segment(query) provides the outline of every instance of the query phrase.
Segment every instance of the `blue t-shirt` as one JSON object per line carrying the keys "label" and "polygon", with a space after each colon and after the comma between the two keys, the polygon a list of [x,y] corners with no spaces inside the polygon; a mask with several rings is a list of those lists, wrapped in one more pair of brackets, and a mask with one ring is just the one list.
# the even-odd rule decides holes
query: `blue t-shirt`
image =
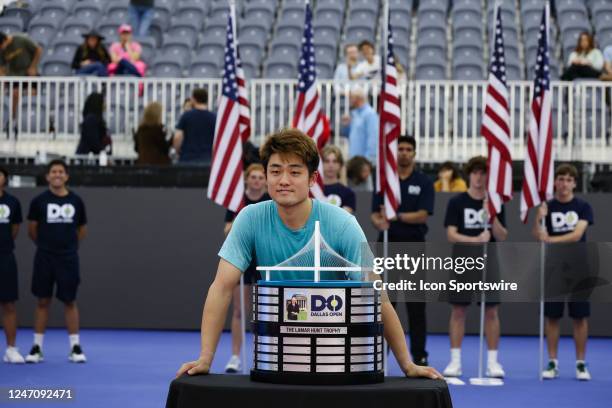
{"label": "blue t-shirt", "polygon": [[4,191],[0,199],[0,253],[5,253],[12,252],[15,247],[12,235],[12,227],[13,225],[22,223],[22,215],[21,206],[18,199]]}
{"label": "blue t-shirt", "polygon": [[[562,203],[555,199],[548,202],[548,214],[545,220],[548,233],[551,236],[557,236],[566,234],[574,230],[579,220],[583,220],[587,221],[588,225],[592,225],[594,221],[593,211],[589,203],[575,196],[572,200],[566,203]],[[586,230],[579,241],[586,242]]]}
{"label": "blue t-shirt", "polygon": [[216,118],[216,114],[207,110],[196,109],[192,109],[182,114],[177,125],[177,129],[183,131],[184,139],[180,151],[179,162],[210,162],[212,154]]}
{"label": "blue t-shirt", "polygon": [[[260,266],[275,266],[293,256],[306,246],[314,235],[315,221],[320,221],[321,238],[339,255],[354,264],[361,265],[361,245],[367,242],[365,235],[354,216],[342,209],[313,199],[312,209],[306,224],[298,230],[290,230],[279,217],[276,203],[271,200],[245,207],[235,219],[230,232],[218,254],[222,258],[243,272],[248,268],[254,256]],[[269,276],[274,280],[312,280],[314,275],[312,271],[298,271],[276,272],[272,271]],[[345,273],[321,272],[321,280],[346,279]],[[359,279],[361,275],[357,272],[351,272],[348,276],[352,279]]]}
{"label": "blue t-shirt", "polygon": [[[450,199],[448,203],[444,223],[445,228],[449,226],[453,226],[457,227],[457,232],[463,235],[474,237],[480,235],[486,228],[490,230],[491,226],[486,218],[483,206],[484,200],[477,200],[471,197],[466,191],[458,194]],[[502,205],[501,211],[497,216],[501,224],[505,226],[505,215],[504,206]],[[496,242],[492,233],[490,242]]]}
{"label": "blue t-shirt", "polygon": [[61,197],[53,194],[49,189],[34,198],[31,203],[28,215],[28,220],[38,222],[36,244],[38,249],[55,254],[62,255],[67,255],[76,254],[78,247],[78,227],[85,225],[87,221],[86,213],[84,204],[80,197],[71,191],[65,196]]}
{"label": "blue t-shirt", "polygon": [[[434,190],[433,183],[425,174],[415,169],[409,177],[400,181],[401,202],[397,213],[414,212],[421,210],[425,210],[429,215],[433,214],[435,194]],[[390,242],[423,242],[428,230],[427,224],[409,224],[397,220],[391,222],[388,234]],[[372,212],[379,212],[383,202],[381,194],[374,193],[372,203]],[[383,235],[381,231],[378,240],[382,242]]]}
{"label": "blue t-shirt", "polygon": [[352,209],[353,213],[356,211],[356,201],[355,194],[352,189],[340,183],[334,183],[336,184],[324,185],[323,191],[326,197],[326,202],[333,205],[340,207],[348,207]]}

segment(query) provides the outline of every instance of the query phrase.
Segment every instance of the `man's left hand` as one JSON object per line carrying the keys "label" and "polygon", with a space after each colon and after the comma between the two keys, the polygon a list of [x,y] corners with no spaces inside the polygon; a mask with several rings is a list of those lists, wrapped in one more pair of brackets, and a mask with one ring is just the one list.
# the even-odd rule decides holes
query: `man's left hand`
{"label": "man's left hand", "polygon": [[37,76],[37,69],[34,67],[29,67],[27,70],[28,77],[29,76]]}
{"label": "man's left hand", "polygon": [[421,377],[433,379],[443,379],[443,377],[435,368],[427,366],[419,366],[411,362],[408,366],[404,371],[404,372],[407,377],[416,378]]}

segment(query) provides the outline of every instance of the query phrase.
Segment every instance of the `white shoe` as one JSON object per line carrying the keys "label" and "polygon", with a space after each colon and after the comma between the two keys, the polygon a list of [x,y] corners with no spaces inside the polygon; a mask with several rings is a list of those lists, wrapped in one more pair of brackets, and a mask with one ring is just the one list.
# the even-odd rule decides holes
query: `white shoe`
{"label": "white shoe", "polygon": [[7,347],[6,351],[4,355],[3,360],[4,362],[14,364],[21,364],[25,363],[24,357],[21,355],[16,347]]}
{"label": "white shoe", "polygon": [[489,362],[487,368],[486,372],[486,376],[492,378],[503,378],[505,377],[505,373],[501,364],[497,362]]}
{"label": "white shoe", "polygon": [[451,361],[443,371],[443,375],[446,377],[458,377],[462,375],[461,361]]}
{"label": "white shoe", "polygon": [[241,368],[241,364],[240,359],[238,355],[232,355],[225,368],[225,372],[228,373],[235,373],[239,372]]}
{"label": "white shoe", "polygon": [[558,366],[556,362],[552,360],[550,360],[548,364],[546,369],[542,372],[542,378],[545,379],[554,379],[559,377],[559,371]]}
{"label": "white shoe", "polygon": [[69,361],[73,362],[74,363],[85,363],[87,360],[80,346],[80,345],[77,344],[73,346],[69,355]]}
{"label": "white shoe", "polygon": [[37,344],[33,345],[29,353],[25,358],[25,362],[28,363],[39,363],[43,361],[43,356],[41,348]]}
{"label": "white shoe", "polygon": [[588,370],[587,365],[585,362],[578,362],[576,365],[576,378],[581,381],[587,381],[591,380],[591,376]]}

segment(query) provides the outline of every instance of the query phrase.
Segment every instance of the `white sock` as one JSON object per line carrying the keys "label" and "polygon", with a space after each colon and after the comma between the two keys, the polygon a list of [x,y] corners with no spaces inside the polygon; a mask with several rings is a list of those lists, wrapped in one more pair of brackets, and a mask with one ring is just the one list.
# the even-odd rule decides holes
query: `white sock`
{"label": "white sock", "polygon": [[497,363],[498,350],[488,350],[488,364]]}
{"label": "white sock", "polygon": [[74,346],[80,344],[79,334],[72,334],[70,335],[69,336],[70,348],[72,349]]}
{"label": "white sock", "polygon": [[8,351],[13,350],[17,351],[17,348],[14,346],[7,346],[6,350]]}
{"label": "white sock", "polygon": [[461,362],[461,348],[452,348],[450,349],[451,357],[451,362],[456,362],[460,364]]}
{"label": "white sock", "polygon": [[44,335],[43,333],[34,333],[34,341],[33,339],[34,345],[38,345],[42,350],[43,345]]}

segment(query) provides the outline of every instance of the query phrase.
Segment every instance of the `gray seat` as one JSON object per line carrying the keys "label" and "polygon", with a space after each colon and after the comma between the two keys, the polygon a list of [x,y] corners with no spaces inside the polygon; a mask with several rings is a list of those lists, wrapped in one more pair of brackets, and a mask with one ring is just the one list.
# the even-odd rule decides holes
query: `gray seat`
{"label": "gray seat", "polygon": [[169,0],[155,0],[154,5],[154,16],[157,18],[169,19],[173,13],[177,2]]}
{"label": "gray seat", "polygon": [[[239,42],[240,46],[248,44],[253,45],[262,46],[267,43],[268,35],[267,33],[264,33],[259,30],[247,30],[239,33]],[[222,43],[225,44],[225,41]]]}
{"label": "gray seat", "polygon": [[112,38],[117,36],[117,34],[118,24],[114,22],[107,22],[103,20],[102,20],[100,24],[98,25],[97,30],[99,33],[107,38]]}
{"label": "gray seat", "polygon": [[575,11],[576,10],[571,10],[564,13],[559,16],[558,20],[560,27],[564,28],[575,27],[579,25],[590,25],[587,23],[588,19],[585,9],[584,13]]}
{"label": "gray seat", "polygon": [[242,65],[243,70],[245,77],[245,78],[250,79],[255,78],[259,76],[259,68],[260,64],[256,64],[249,62],[244,62]]}
{"label": "gray seat", "polygon": [[301,41],[301,38],[303,34],[302,32],[302,28],[301,27],[297,27],[281,26],[283,27],[278,27],[276,33],[276,37],[289,38],[293,41],[298,40],[296,41]]}
{"label": "gray seat", "polygon": [[[223,63],[225,52],[224,48],[217,45],[208,45],[204,44],[203,46],[199,48],[196,54],[198,57],[198,59],[205,59],[210,62],[217,66],[221,66]],[[241,46],[241,59],[244,58],[243,54],[243,50]]]}
{"label": "gray seat", "polygon": [[332,43],[337,44],[340,36],[340,32],[338,28],[330,28],[324,27],[326,28],[316,28],[314,31],[314,36],[313,41],[318,44],[321,43]]}
{"label": "gray seat", "polygon": [[95,21],[93,17],[77,16],[68,16],[64,21],[62,25],[62,31],[66,34],[71,34],[80,35],[85,33],[89,31],[94,27]]}
{"label": "gray seat", "polygon": [[95,19],[99,18],[102,14],[104,6],[104,2],[99,2],[88,0],[84,0],[76,2],[72,10],[72,15],[80,17],[91,18]]}
{"label": "gray seat", "polygon": [[3,33],[9,34],[23,32],[24,24],[21,18],[17,17],[0,17],[0,27]]}
{"label": "gray seat", "polygon": [[445,15],[448,10],[449,3],[448,0],[431,0],[427,1],[419,2],[418,11],[419,12],[426,11],[443,12]]}
{"label": "gray seat", "polygon": [[453,26],[453,32],[455,36],[462,34],[460,33],[471,32],[477,39],[479,35],[482,39],[483,27],[482,20],[477,18],[469,17],[465,15],[457,18],[453,18],[452,22]]}
{"label": "gray seat", "polygon": [[313,26],[320,27],[338,27],[338,28],[342,25],[343,15],[341,11],[326,9],[322,10],[318,9],[314,16],[313,21]]}
{"label": "gray seat", "polygon": [[352,42],[357,44],[365,40],[372,42],[374,41],[375,32],[373,27],[364,27],[360,26],[354,27],[350,26],[346,26],[345,33],[345,37],[347,42]]}
{"label": "gray seat", "polygon": [[391,13],[390,14],[405,12],[411,13],[411,12],[413,8],[413,1],[411,0],[389,0],[389,9]]}
{"label": "gray seat", "polygon": [[424,52],[416,61],[416,73],[415,75],[417,80],[429,80],[446,79],[446,58],[441,58],[437,55],[428,55]]}
{"label": "gray seat", "polygon": [[229,13],[229,6],[227,2],[221,1],[216,1],[211,4],[209,14],[209,18],[213,19],[222,20],[226,20]]}
{"label": "gray seat", "polygon": [[348,14],[347,21],[365,21],[369,20],[371,24],[377,19],[378,15],[378,9],[371,10],[373,9],[350,9]]}
{"label": "gray seat", "polygon": [[369,0],[351,0],[349,3],[349,13],[353,10],[360,10],[371,12],[378,13],[379,6],[377,2],[373,2]]}
{"label": "gray seat", "polygon": [[304,5],[304,1],[300,0],[284,0],[282,4],[283,10],[303,10],[305,9]]}
{"label": "gray seat", "polygon": [[417,37],[417,49],[423,47],[433,47],[438,48],[442,51],[446,51],[446,44],[447,42],[445,33],[443,33],[437,30],[428,30],[425,32],[420,32]]}
{"label": "gray seat", "polygon": [[79,34],[63,32],[59,32],[53,39],[52,43],[54,48],[58,46],[64,45],[68,45],[76,47],[83,43],[83,37]]}
{"label": "gray seat", "polygon": [[339,11],[342,13],[344,12],[345,4],[345,0],[318,0],[316,3],[316,11],[323,10],[334,10]]}
{"label": "gray seat", "polygon": [[176,49],[182,50],[181,52],[189,53],[195,48],[196,37],[190,36],[176,36],[168,32],[164,38],[162,49],[163,53],[168,53]]}
{"label": "gray seat", "polygon": [[20,19],[22,23],[23,27],[27,27],[34,13],[31,8],[27,7],[19,7],[14,4],[6,6],[3,12],[3,17],[15,17]]}
{"label": "gray seat", "polygon": [[300,48],[299,44],[286,42],[286,38],[285,40],[280,38],[273,41],[270,47],[270,58],[279,59],[298,60],[300,55]]}
{"label": "gray seat", "polygon": [[267,40],[269,36],[270,26],[261,22],[249,21],[244,21],[243,24],[239,25],[239,30],[238,32],[239,36],[250,36],[254,38],[263,40],[262,45],[264,45]]}
{"label": "gray seat", "polygon": [[247,62],[252,63],[255,65],[260,65],[262,61],[265,52],[263,48],[259,45],[249,44],[244,44],[240,43],[240,57],[242,64]]}
{"label": "gray seat", "polygon": [[269,57],[264,65],[264,77],[267,78],[286,79],[297,78],[297,68],[295,60],[287,60],[283,58],[273,57]]}
{"label": "gray seat", "polygon": [[72,4],[67,4],[62,2],[48,1],[42,4],[37,14],[37,15],[45,17],[50,16],[60,16],[62,19],[68,15],[72,7]]}
{"label": "gray seat", "polygon": [[461,8],[457,9],[458,8],[454,7],[451,13],[452,21],[459,20],[464,20],[477,21],[482,22],[482,11],[479,7],[475,8]]}
{"label": "gray seat", "polygon": [[32,19],[29,25],[29,30],[32,31],[39,27],[44,27],[51,28],[57,30],[60,26],[63,20],[63,19],[56,17],[44,17],[39,15],[35,15]]}
{"label": "gray seat", "polygon": [[315,69],[317,76],[317,78],[322,79],[332,79],[334,74],[334,71],[333,64],[321,63],[317,62]]}
{"label": "gray seat", "polygon": [[244,13],[245,18],[250,18],[265,19],[268,21],[273,21],[276,8],[276,1],[253,0],[248,2],[245,6]]}
{"label": "gray seat", "polygon": [[209,60],[205,57],[198,57],[193,60],[189,70],[189,75],[193,77],[214,78],[220,77],[222,71],[222,67]]}
{"label": "gray seat", "polygon": [[[606,9],[606,11],[602,11],[595,15],[593,19],[594,20],[594,24],[596,31],[599,31],[607,27],[612,27],[612,10],[607,11]],[[611,6],[612,8],[612,3]]]}
{"label": "gray seat", "polygon": [[524,79],[524,71],[520,65],[515,65],[507,64],[506,67],[506,74],[507,80],[520,80]]}
{"label": "gray seat", "polygon": [[202,28],[202,24],[203,20],[201,20],[195,16],[189,17],[173,17],[170,22],[170,26],[168,30],[168,33],[185,36],[194,37],[200,32]]}
{"label": "gray seat", "polygon": [[293,27],[303,27],[304,22],[305,18],[305,10],[300,10],[292,9],[290,10],[283,10],[282,14],[278,17],[277,23],[278,27],[286,26]]}
{"label": "gray seat", "polygon": [[485,78],[484,72],[485,70],[482,56],[473,57],[471,56],[460,55],[453,59],[453,78],[463,80],[467,79],[478,80]]}
{"label": "gray seat", "polygon": [[540,13],[541,14],[544,7],[545,1],[546,0],[522,0],[520,5],[521,7],[521,13],[523,13],[531,11],[536,11]]}
{"label": "gray seat", "polygon": [[590,4],[591,16],[596,16],[603,12],[608,12],[612,11],[612,3],[606,0],[599,0],[595,1],[591,1],[589,4]]}
{"label": "gray seat", "polygon": [[154,56],[155,52],[157,48],[156,43],[154,39],[150,37],[141,37],[137,39],[141,47],[142,50],[140,59],[146,62],[150,63]]}
{"label": "gray seat", "polygon": [[417,17],[418,25],[419,29],[423,28],[438,27],[445,29],[446,25],[446,14],[439,11],[425,11],[423,12],[419,12]]}
{"label": "gray seat", "polygon": [[38,26],[28,32],[31,39],[45,49],[50,44],[56,32],[56,29],[51,27],[45,26]]}
{"label": "gray seat", "polygon": [[164,78],[178,78],[183,76],[182,74],[183,66],[179,60],[177,60],[176,56],[172,54],[164,54],[158,54],[154,60],[150,68],[152,76]]}
{"label": "gray seat", "polygon": [[600,44],[601,48],[604,48],[609,45],[612,45],[612,27],[609,27],[602,29],[597,33],[598,43]]}
{"label": "gray seat", "polygon": [[208,19],[205,24],[203,32],[203,36],[212,38],[213,37],[222,38],[225,43],[225,39],[227,24],[225,23],[211,21],[211,19]]}
{"label": "gray seat", "polygon": [[175,14],[176,17],[193,16],[198,18],[203,21],[208,13],[209,7],[209,3],[205,2],[201,2],[196,0],[188,0],[186,1],[182,1],[178,3],[177,8]]}
{"label": "gray seat", "polygon": [[106,9],[104,18],[110,21],[113,21],[119,24],[128,22],[128,9],[126,3],[118,2],[110,2]]}
{"label": "gray seat", "polygon": [[43,76],[72,76],[72,71],[70,62],[62,55],[54,56],[56,55],[52,55],[45,58],[41,63],[42,68],[41,72]]}

